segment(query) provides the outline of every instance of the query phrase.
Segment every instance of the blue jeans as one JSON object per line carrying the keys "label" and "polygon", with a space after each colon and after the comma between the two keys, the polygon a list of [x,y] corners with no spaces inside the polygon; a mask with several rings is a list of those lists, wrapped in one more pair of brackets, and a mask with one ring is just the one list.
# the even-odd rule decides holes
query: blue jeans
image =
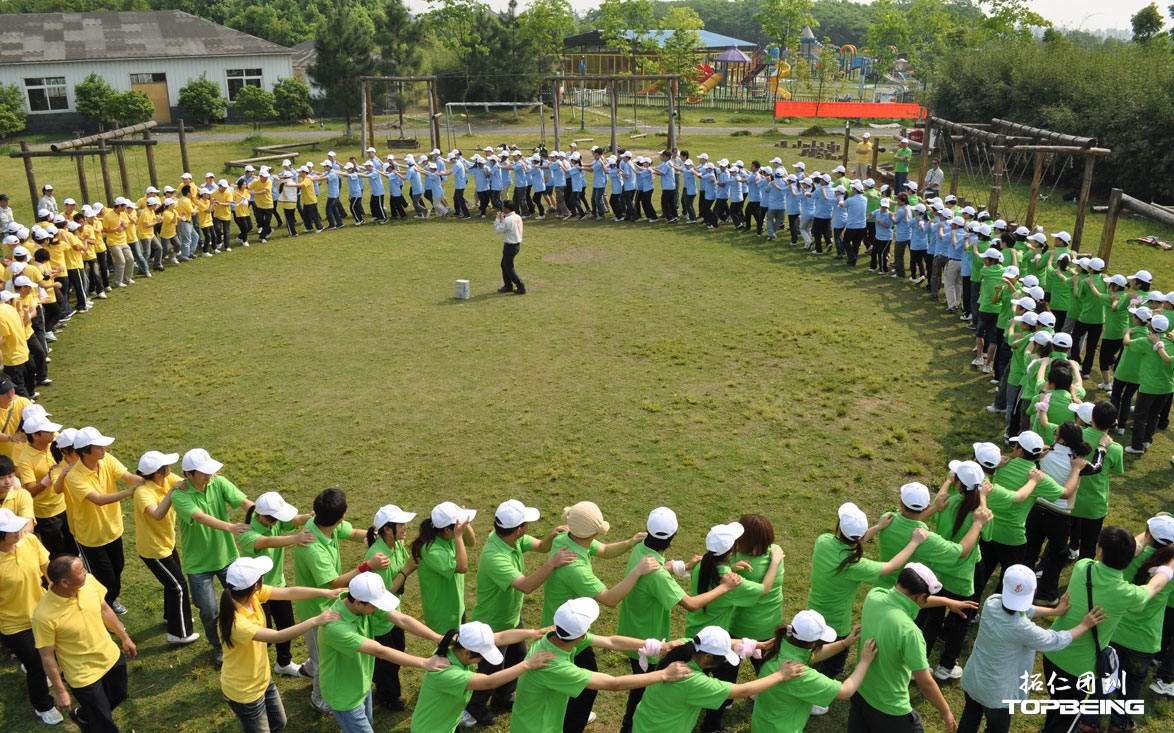
{"label": "blue jeans", "polygon": [[287,720],[282,701],[275,683],[271,679],[268,686],[262,697],[250,703],[241,703],[230,700],[226,702],[237,716],[244,733],[283,733]]}
{"label": "blue jeans", "polygon": [[138,241],[133,241],[128,243],[134,257],[134,260],[143,275],[149,275],[150,270],[147,261],[142,252]]}
{"label": "blue jeans", "polygon": [[341,733],[373,733],[373,716],[372,695],[369,691],[362,704],[348,711],[334,711],[333,716],[340,729]]}
{"label": "blue jeans", "polygon": [[191,597],[199,612],[200,620],[204,628],[205,635],[214,650],[220,650],[221,646],[217,626],[217,620],[219,612],[219,600],[215,591],[214,579],[219,578],[222,588],[226,586],[226,574],[227,568],[216,571],[188,574]]}
{"label": "blue jeans", "polygon": [[191,258],[195,252],[199,241],[199,238],[195,228],[190,221],[186,222],[182,221],[178,223],[178,233],[182,247],[181,252],[184,257]]}

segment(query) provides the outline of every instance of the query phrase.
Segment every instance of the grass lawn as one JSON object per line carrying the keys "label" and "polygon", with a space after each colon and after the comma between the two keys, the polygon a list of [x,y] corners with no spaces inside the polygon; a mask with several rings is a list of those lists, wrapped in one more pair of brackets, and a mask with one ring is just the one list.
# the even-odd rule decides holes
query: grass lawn
{"label": "grass lawn", "polygon": [[[354,524],[366,527],[377,507],[390,501],[422,514],[444,499],[480,509],[476,529],[485,538],[497,503],[515,497],[542,508],[538,532],[557,524],[561,508],[584,498],[599,502],[617,540],[641,530],[648,510],[663,503],[676,508],[682,527],[670,559],[701,553],[706,528],[752,511],[770,516],[787,557],[784,590],[787,618],[805,606],[813,539],[834,526],[838,503],[855,500],[873,519],[897,505],[897,486],[913,479],[937,486],[951,458],[969,457],[971,441],[998,439],[1002,422],[984,411],[992,388],[968,363],[972,334],[913,288],[745,234],[677,225],[529,222],[518,269],[530,292],[524,297],[498,295],[500,242],[487,222],[415,222],[274,241],[185,265],[120,292],[71,323],[53,352],[53,384],[44,395],[55,420],[73,426],[92,424],[118,439],[111,450],[131,467],[145,450],[183,451],[201,445],[226,464],[224,473],[252,497],[276,489],[304,512],[325,486],[347,490]],[[127,518],[126,622],[141,651],[131,666],[131,698],[116,714],[125,729],[203,731],[235,728],[204,641],[180,650],[164,644],[161,590],[135,556],[132,522]],[[1146,517],[1169,506],[1171,440],[1160,434],[1149,456],[1127,460],[1127,477],[1114,481],[1110,520],[1138,531]],[[1164,254],[1119,242],[1147,228],[1122,221],[1111,270],[1130,273],[1143,266],[1155,273],[1158,287],[1174,282],[1174,263]],[[7,664],[0,693],[0,729],[16,731],[40,728],[27,707],[16,665]],[[280,679],[291,731],[331,731],[337,728],[309,708],[309,681]],[[695,137],[689,145],[732,157],[769,159],[771,147],[760,138]],[[625,695],[605,692],[596,704],[602,732],[617,729]],[[1174,725],[1171,705],[1148,694],[1153,730]],[[814,732],[843,730],[847,706],[809,724]],[[231,146],[217,142],[193,158],[214,171]],[[625,561],[597,561],[597,572],[609,585],[621,579]],[[380,712],[376,730],[408,730],[408,715]],[[726,719],[733,730],[749,731],[749,704],[739,702]],[[23,191],[19,167],[8,166],[0,179],[8,190]],[[931,731],[943,729],[934,710],[914,695]],[[471,300],[452,299],[458,277],[472,281]],[[419,613],[416,579],[405,594],[404,611]],[[627,672],[623,658],[603,654],[604,671]],[[595,628],[614,632],[617,614],[607,609]],[[344,566],[360,560],[364,547],[344,547]],[[537,624],[540,600],[527,601],[525,621]],[[945,690],[957,714],[962,696],[955,682]],[[410,703],[420,675],[403,672]],[[475,558],[465,594],[470,609],[474,598]],[[1049,232],[1071,221],[1049,212]],[[427,655],[430,647],[417,639],[408,650]],[[1090,221],[1087,243],[1099,237],[1099,222]],[[1022,718],[1015,730],[1036,729]]]}

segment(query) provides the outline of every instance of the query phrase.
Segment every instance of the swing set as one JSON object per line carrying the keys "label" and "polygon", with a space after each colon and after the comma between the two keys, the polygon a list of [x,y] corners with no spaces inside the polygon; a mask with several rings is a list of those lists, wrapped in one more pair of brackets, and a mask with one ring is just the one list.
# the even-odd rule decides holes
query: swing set
{"label": "swing set", "polygon": [[929,151],[936,133],[942,137],[950,164],[949,193],[958,196],[960,183],[968,188],[960,198],[980,201],[984,191],[978,187],[990,180],[986,206],[993,216],[1020,223],[1030,228],[1034,225],[1038,202],[1049,200],[1063,181],[1075,170],[1077,159],[1084,163],[1079,191],[1071,197],[1077,206],[1072,235],[1074,247],[1081,243],[1096,159],[1111,155],[1111,149],[1098,147],[1096,138],[1079,137],[994,118],[989,124],[959,123],[928,115],[924,123],[926,144],[922,146],[919,184],[924,187],[924,176],[928,168]]}

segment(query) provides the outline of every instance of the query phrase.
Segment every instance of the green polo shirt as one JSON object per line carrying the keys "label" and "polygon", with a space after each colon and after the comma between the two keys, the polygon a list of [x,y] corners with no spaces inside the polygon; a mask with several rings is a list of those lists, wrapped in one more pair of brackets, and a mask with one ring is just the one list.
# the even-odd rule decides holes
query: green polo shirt
{"label": "green polo shirt", "polygon": [[[1001,264],[994,264],[987,266],[982,266],[979,271],[980,289],[978,306],[981,313],[998,313],[1000,309],[999,300],[995,297],[996,289],[1002,282],[1002,277],[1005,267]],[[1007,284],[1001,290],[1009,290],[1011,285]]]}
{"label": "green polo shirt", "polygon": [[[327,537],[313,521],[307,523],[307,528],[314,536],[314,542],[307,546],[296,546],[294,552],[295,584],[299,586],[326,589],[331,587],[330,583],[342,574],[339,541],[350,536],[353,530],[349,522],[343,520],[334,530],[331,536]],[[295,609],[299,618],[308,619],[320,613],[330,607],[332,600],[328,598],[312,598],[295,601]]]}
{"label": "green polo shirt", "polygon": [[[1116,629],[1127,614],[1140,613],[1149,599],[1149,593],[1144,586],[1133,585],[1130,578],[1125,578],[1121,570],[1113,570],[1100,562],[1085,558],[1074,564],[1069,583],[1070,609],[1054,621],[1051,627],[1053,631],[1069,630],[1077,626],[1089,611],[1087,577],[1091,571],[1093,606],[1103,606],[1107,617],[1097,628],[1101,648],[1106,647],[1114,638]],[[1046,653],[1045,657],[1060,669],[1074,677],[1094,670],[1096,651],[1092,633],[1086,633],[1063,649]]]}
{"label": "green polo shirt", "polygon": [[[694,636],[704,627],[713,625],[729,631],[732,625],[734,614],[737,609],[750,607],[764,600],[762,584],[751,580],[744,581],[700,610],[687,612],[686,618],[685,635],[690,638]],[[701,563],[693,567],[691,582],[691,595],[698,595]],[[720,577],[730,572],[730,565],[722,564],[717,569]]]}
{"label": "green polo shirt", "polygon": [[1142,360],[1153,347],[1146,336],[1149,330],[1147,325],[1131,326],[1129,331],[1130,342],[1124,347],[1114,374],[1114,380],[1135,384],[1140,384],[1141,365]]}
{"label": "green polo shirt", "polygon": [[181,533],[182,552],[184,569],[189,574],[220,571],[228,567],[239,555],[232,533],[211,528],[194,520],[193,515],[197,512],[228,522],[228,506],[238,508],[247,498],[235,485],[222,476],[214,476],[203,492],[196,489],[187,481],[177,484],[172,494],[172,504],[176,513]]}
{"label": "green polo shirt", "polygon": [[458,628],[465,610],[464,597],[464,574],[456,572],[456,562],[455,540],[438,538],[421,549],[418,573],[424,622],[433,631],[443,634],[452,629]]}
{"label": "green polo shirt", "polygon": [[[879,559],[883,562],[895,557],[910,542],[914,530],[921,528],[929,531],[928,539],[918,546],[910,561],[923,563],[936,573],[954,566],[960,561],[962,548],[960,544],[948,540],[933,531],[923,522],[905,517],[898,513],[894,513],[892,523],[878,533],[879,551]],[[876,587],[889,588],[894,587],[898,572],[880,578],[875,582]]]}
{"label": "green polo shirt", "polygon": [[[1039,434],[1046,444],[1051,445],[1054,441],[1059,425],[1072,419],[1073,413],[1068,407],[1072,402],[1071,392],[1067,390],[1054,389],[1046,394],[1050,394],[1047,413],[1048,423],[1045,427],[1040,421],[1032,405],[1031,429]],[[1041,391],[1040,396],[1046,393]]]}
{"label": "green polo shirt", "polygon": [[467,688],[476,671],[476,665],[463,665],[451,650],[447,656],[450,666],[442,671],[424,673],[419,694],[410,721],[412,733],[451,733],[456,730],[463,711],[471,698],[473,691]]}
{"label": "green polo shirt", "polygon": [[1007,546],[1020,546],[1026,544],[1025,523],[1035,499],[1041,498],[1052,501],[1063,497],[1064,487],[1047,475],[1037,484],[1029,499],[1014,504],[1014,493],[1027,482],[1029,471],[1036,468],[1036,464],[1020,457],[1014,457],[994,473],[993,482],[1000,487],[1009,487],[1005,494],[994,492],[988,494],[987,503],[994,515],[991,521],[991,541]]}
{"label": "green polo shirt", "polygon": [[874,638],[879,649],[886,650],[876,656],[857,692],[870,706],[887,715],[898,716],[907,715],[911,710],[909,691],[911,673],[929,668],[924,638],[914,621],[919,611],[918,604],[894,587],[890,589],[875,588],[867,595],[862,612],[861,642]]}
{"label": "green polo shirt", "polygon": [[583,692],[591,680],[593,673],[589,670],[577,667],[573,661],[575,656],[590,646],[594,636],[588,633],[580,643],[570,650],[564,651],[550,641],[551,633],[531,645],[528,657],[542,651],[553,652],[555,656],[547,667],[529,671],[520,677],[517,684],[515,701],[512,709],[510,727],[511,733],[549,733],[562,730],[567,701]]}
{"label": "green polo shirt", "polygon": [[689,677],[678,681],[660,683],[646,689],[634,713],[632,733],[692,733],[702,709],[717,709],[731,694],[733,683],[717,679],[704,673],[693,660],[687,663],[693,672]]}
{"label": "green polo shirt", "polygon": [[[1128,311],[1129,301],[1126,293],[1121,291],[1110,293],[1104,293],[1102,297],[1102,303],[1105,315],[1105,325],[1102,339],[1107,340],[1122,340],[1131,322],[1131,315]],[[1113,295],[1117,296],[1116,310],[1114,310]]]}
{"label": "green polo shirt", "polygon": [[258,549],[255,542],[262,537],[275,537],[288,533],[298,531],[298,527],[290,523],[277,521],[272,527],[266,527],[259,520],[255,512],[250,524],[250,529],[238,536],[237,541],[241,556],[250,557],[268,556],[273,562],[273,569],[264,576],[264,584],[276,587],[286,587],[286,582],[284,570],[285,547],[273,547]]}
{"label": "green polo shirt", "polygon": [[822,614],[826,623],[834,629],[839,637],[847,637],[852,625],[852,612],[860,583],[875,584],[881,577],[883,563],[864,557],[839,569],[840,563],[853,552],[851,547],[843,543],[834,534],[826,533],[818,536],[813,550],[809,593],[806,607]]}
{"label": "green polo shirt", "polygon": [[[1121,621],[1112,638],[1113,643],[1134,651],[1145,654],[1155,654],[1161,650],[1164,615],[1167,605],[1174,596],[1174,583],[1167,583],[1165,587],[1151,598],[1140,611],[1128,614]],[[1138,570],[1153,554],[1155,549],[1152,545],[1144,548],[1123,573],[1123,579],[1132,583]]]}
{"label": "green polo shirt", "polygon": [[912,148],[898,148],[894,154],[894,173],[908,173],[912,156]]}
{"label": "green polo shirt", "polygon": [[[664,560],[663,556],[640,541],[631,551],[627,569],[628,573],[647,556],[653,556],[662,566],[653,572],[639,578],[634,588],[620,603],[617,634],[641,639],[652,638],[663,640],[671,637],[671,610],[687,595],[670,572],[663,568]],[[637,652],[628,652],[627,656],[634,659],[638,657]]]}
{"label": "green polo shirt", "polygon": [[[388,547],[381,537],[376,537],[364,557],[364,561],[369,561],[375,554],[384,553],[389,559],[389,565],[386,569],[370,571],[379,575],[384,581],[385,587],[390,590],[393,585],[393,581],[397,574],[403,569],[410,557],[410,552],[403,541],[396,541],[394,547]],[[373,622],[374,638],[378,638],[391,631],[394,625],[384,614],[378,614]]]}
{"label": "green polo shirt", "polygon": [[373,636],[371,621],[379,611],[369,615],[359,616],[351,612],[341,598],[335,601],[326,600],[341,616],[340,620],[321,626],[318,631],[319,659],[319,678],[323,700],[335,711],[350,711],[362,704],[372,685],[375,657],[358,651],[361,645]]}
{"label": "green polo shirt", "polygon": [[576,559],[566,566],[554,569],[544,585],[544,601],[542,615],[542,626],[553,625],[553,617],[558,608],[568,600],[581,597],[595,598],[608,587],[594,575],[590,556],[600,553],[603,545],[594,539],[586,549],[574,541],[569,532],[563,532],[553,539],[550,551],[552,555],[562,548],[569,548],[577,554]]}
{"label": "green polo shirt", "polygon": [[[810,716],[812,706],[828,707],[840,692],[842,683],[826,676],[809,666],[798,677],[776,685],[759,694],[754,705],[751,730],[755,733],[802,733]],[[780,643],[779,653],[765,662],[759,672],[760,678],[776,673],[784,659],[808,664],[812,652],[792,646],[784,638]]]}
{"label": "green polo shirt", "polygon": [[[1168,362],[1164,361],[1159,353],[1154,350],[1154,346],[1146,337],[1145,341],[1149,351],[1141,351],[1139,389],[1139,393],[1158,395],[1163,395],[1174,391],[1174,361]],[[1163,339],[1168,353],[1174,350],[1169,341]]]}
{"label": "green polo shirt", "polygon": [[[770,590],[757,603],[736,609],[729,633],[736,638],[768,639],[773,637],[775,630],[782,622],[784,564],[781,560],[775,580]],[[772,544],[766,553],[756,556],[735,554],[730,562],[734,564],[742,560],[750,564],[751,569],[743,574],[744,578],[761,584],[770,566],[770,552],[779,547]]]}
{"label": "green polo shirt", "polygon": [[477,575],[477,598],[472,613],[472,620],[487,623],[495,633],[516,628],[520,621],[525,594],[511,585],[516,579],[525,575],[524,553],[530,551],[540,540],[525,534],[517,540],[513,548],[494,531],[487,541],[481,555]]}
{"label": "green polo shirt", "polygon": [[[1111,474],[1124,475],[1123,448],[1119,443],[1113,442],[1106,449],[1101,472],[1091,475],[1081,476],[1078,490],[1071,513],[1073,517],[1092,519],[1099,519],[1107,516]],[[1093,449],[1094,453],[1099,442],[1106,433],[1087,425],[1083,430],[1083,438]]]}
{"label": "green polo shirt", "polygon": [[[981,560],[981,551],[977,543],[966,557],[959,557],[957,562],[933,570],[945,590],[967,598],[974,594],[974,583],[975,567]],[[973,524],[973,512],[967,515],[958,530],[954,531],[956,520],[964,498],[961,494],[951,491],[945,508],[934,515],[936,533],[949,540],[959,542],[970,530]],[[987,530],[984,524],[983,531]]]}

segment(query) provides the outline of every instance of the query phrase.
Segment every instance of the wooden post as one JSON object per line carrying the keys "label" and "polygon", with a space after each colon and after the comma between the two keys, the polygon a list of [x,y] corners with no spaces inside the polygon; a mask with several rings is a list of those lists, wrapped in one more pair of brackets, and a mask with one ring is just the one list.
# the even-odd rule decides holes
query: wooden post
{"label": "wooden post", "polygon": [[439,99],[436,79],[432,78],[427,83],[429,98],[430,126],[430,132],[432,139],[432,149],[438,149],[441,141],[440,132],[440,124],[437,110],[439,107]]}
{"label": "wooden post", "polygon": [[[39,197],[33,168],[32,157],[25,155],[23,159],[30,196],[32,210],[35,218]],[[22,153],[29,153],[29,146],[27,142],[21,141],[20,146]]]}
{"label": "wooden post", "polygon": [[1102,258],[1108,264],[1112,249],[1116,226],[1122,207],[1123,189],[1113,188],[1110,194],[1101,241],[1097,256]]}
{"label": "wooden post", "polygon": [[130,195],[132,190],[129,178],[128,168],[126,163],[124,146],[119,145],[115,145],[114,148],[119,170],[122,188],[124,195]]}
{"label": "wooden post", "polygon": [[1096,157],[1092,155],[1086,155],[1081,188],[1077,208],[1076,220],[1073,231],[1073,250],[1077,249],[1077,245],[1081,243],[1085,220],[1088,208],[1088,201],[1090,194]]}
{"label": "wooden post", "polygon": [[[841,157],[842,163],[846,171],[851,171],[854,169],[849,169],[848,164],[851,147],[851,121],[846,119],[844,125],[844,131],[843,154]],[[849,173],[849,178],[853,177]]]}
{"label": "wooden post", "polygon": [[871,165],[866,175],[871,177],[875,177],[879,170],[878,163],[880,148],[879,140],[873,140]]}
{"label": "wooden post", "polygon": [[618,107],[616,84],[615,80],[609,80],[608,83],[611,123],[611,149],[613,154],[618,153],[617,140],[617,129]]}
{"label": "wooden post", "polygon": [[554,132],[554,150],[561,150],[560,141],[560,95],[560,86],[561,78],[554,80],[552,87],[552,112]]}
{"label": "wooden post", "polygon": [[957,196],[958,183],[960,166],[959,161],[962,156],[965,143],[960,141],[954,143],[953,158],[951,162],[951,177],[949,194]]}
{"label": "wooden post", "polygon": [[75,158],[76,165],[81,199],[83,204],[91,201],[89,193],[88,184],[86,178],[84,159],[85,155],[76,155]]}
{"label": "wooden post", "polygon": [[[113,188],[110,174],[107,148],[104,140],[98,140],[99,158],[104,187],[104,191],[107,205],[111,205],[114,198]],[[126,193],[129,193],[129,186],[127,186]]]}
{"label": "wooden post", "polygon": [[1042,176],[1043,166],[1045,153],[1041,151],[1037,151],[1035,157],[1033,175],[1026,216],[1026,220],[1023,225],[1029,228],[1033,228]]}
{"label": "wooden post", "polygon": [[1001,183],[1005,174],[1005,162],[1006,148],[1002,146],[995,146],[995,159],[993,169],[993,178],[990,195],[988,202],[988,209],[993,217],[999,218],[999,202],[1001,190]]}
{"label": "wooden post", "polygon": [[365,151],[373,137],[373,133],[368,133],[368,127],[370,120],[373,115],[370,106],[369,80],[364,77],[361,81],[360,140],[361,148]]}
{"label": "wooden post", "polygon": [[184,172],[190,172],[191,169],[188,154],[185,126],[182,118],[178,120],[177,128],[181,155],[181,162]]}
{"label": "wooden post", "polygon": [[665,85],[668,92],[668,122],[667,149],[671,151],[676,150],[675,115],[675,106],[677,90],[677,80],[670,80]]}
{"label": "wooden post", "polygon": [[150,144],[150,132],[147,131],[143,133],[143,139],[149,143],[145,146],[145,152],[148,169],[150,184],[158,188],[158,179],[155,162],[154,153],[154,146]]}
{"label": "wooden post", "polygon": [[919,166],[920,166],[917,183],[918,185],[918,191],[924,195],[925,179],[926,172],[929,168],[929,155],[930,143],[932,139],[932,120],[928,115],[925,122]]}

